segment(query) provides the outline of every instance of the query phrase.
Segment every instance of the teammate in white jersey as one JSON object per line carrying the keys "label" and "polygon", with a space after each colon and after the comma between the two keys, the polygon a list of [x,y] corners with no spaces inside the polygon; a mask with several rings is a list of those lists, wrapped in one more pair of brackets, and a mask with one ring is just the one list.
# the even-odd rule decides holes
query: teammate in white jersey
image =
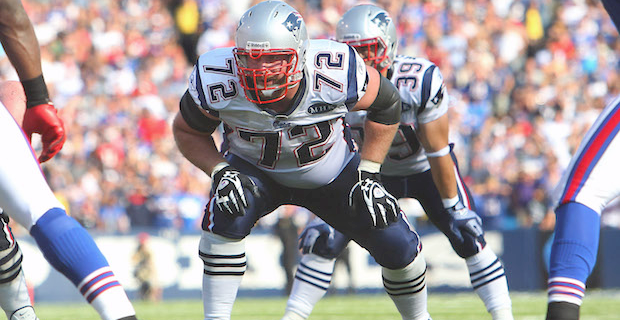
{"label": "teammate in white jersey", "polygon": [[[60,151],[65,140],[65,134],[63,124],[49,98],[47,89],[42,73],[39,46],[31,23],[20,1],[16,0],[0,0],[0,41],[21,81],[2,84],[0,110],[0,144],[4,153],[0,160],[0,207],[4,211],[0,224],[2,235],[0,239],[0,305],[10,320],[31,320],[37,318],[31,305],[21,265],[22,254],[8,227],[8,216],[28,230],[49,263],[73,283],[104,320],[136,319],[134,310],[124,291],[110,269],[107,262],[86,230],[76,221],[67,215],[65,209],[49,188],[29,142],[31,135],[35,133],[41,134],[42,150],[38,160],[42,162],[47,161]],[[12,110],[23,122],[18,124],[8,109]]]}
{"label": "teammate in white jersey", "polygon": [[[616,96],[606,107],[586,134],[557,187],[557,198],[555,234],[551,250],[548,281],[548,303],[546,320],[578,320],[580,316],[580,309],[586,289],[586,282],[596,263],[600,232],[600,217],[603,210],[612,200],[620,196],[620,169],[618,165],[620,158],[620,138],[617,134],[620,130],[620,96]],[[613,0],[603,0],[603,5],[618,28],[620,28],[620,2]]]}
{"label": "teammate in white jersey", "polygon": [[[397,89],[374,69],[366,66],[362,58],[348,45],[328,40],[309,40],[303,19],[297,11],[282,1],[264,1],[252,7],[242,15],[235,36],[235,47],[217,49],[201,55],[189,79],[189,88],[181,100],[179,113],[174,121],[173,130],[178,147],[186,158],[213,178],[212,196],[205,209],[199,252],[204,264],[203,287],[204,319],[229,319],[246,264],[244,240],[258,219],[284,204],[299,205],[319,214],[325,221],[367,249],[383,269],[384,282],[403,319],[430,320],[426,305],[425,262],[421,254],[419,238],[404,219],[397,202],[383,187],[378,178],[381,165],[400,122],[400,100]],[[351,110],[367,110],[366,137],[361,155],[356,152],[343,118]],[[223,121],[228,145],[224,157],[218,152],[210,133]]]}
{"label": "teammate in white jersey", "polygon": [[[396,56],[397,42],[396,27],[386,11],[374,5],[358,5],[346,12],[337,25],[336,39],[354,47],[369,65],[373,66],[389,79],[398,88],[402,102],[402,110],[400,126],[381,170],[381,179],[387,190],[397,198],[410,197],[419,201],[430,219],[449,239],[455,252],[466,261],[473,288],[484,303],[494,320],[513,319],[509,294],[503,267],[498,258],[486,244],[483,234],[480,218],[476,214],[472,198],[458,171],[455,157],[449,144],[448,101],[447,94],[441,73],[435,65],[426,59]],[[283,320],[306,319],[314,306],[325,294],[331,281],[336,258],[350,240],[317,218],[308,225],[302,234],[300,244],[303,253]],[[346,119],[352,130],[355,141],[361,142],[365,138],[362,123],[366,116],[365,111],[347,114]]]}

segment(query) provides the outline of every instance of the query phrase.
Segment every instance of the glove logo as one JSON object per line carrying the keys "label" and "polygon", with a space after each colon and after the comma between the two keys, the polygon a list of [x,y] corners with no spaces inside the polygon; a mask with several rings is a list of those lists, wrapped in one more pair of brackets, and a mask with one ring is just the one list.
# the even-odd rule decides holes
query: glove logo
{"label": "glove logo", "polygon": [[373,192],[373,196],[376,198],[381,198],[385,196],[385,192],[380,188],[374,188]]}

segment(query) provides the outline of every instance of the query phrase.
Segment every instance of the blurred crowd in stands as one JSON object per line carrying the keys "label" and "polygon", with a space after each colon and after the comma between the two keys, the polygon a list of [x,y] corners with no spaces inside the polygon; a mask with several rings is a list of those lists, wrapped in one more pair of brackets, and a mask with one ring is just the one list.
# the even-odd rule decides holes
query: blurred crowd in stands
{"label": "blurred crowd in stands", "polygon": [[[233,45],[234,32],[240,15],[257,0],[25,0],[24,4],[33,22],[41,46],[44,74],[53,100],[65,122],[68,138],[61,154],[42,166],[52,188],[67,206],[71,215],[91,230],[123,233],[151,227],[186,232],[200,230],[201,219],[210,188],[210,178],[185,160],[176,149],[170,126],[180,98],[186,89],[188,76],[198,55],[214,48]],[[551,195],[558,180],[587,129],[608,101],[620,93],[620,41],[617,33],[599,0],[381,0],[374,2],[385,7],[395,19],[400,37],[398,53],[428,58],[442,70],[451,100],[451,132],[462,173],[476,197],[478,212],[483,218],[487,229],[508,229],[522,227],[552,228]],[[304,16],[311,38],[333,38],[336,23],[347,9],[360,2],[351,0],[288,1]],[[4,53],[0,53],[0,80],[17,80],[16,74]],[[619,209],[612,207],[602,217],[605,225],[620,227]],[[426,223],[421,215],[417,223]]]}

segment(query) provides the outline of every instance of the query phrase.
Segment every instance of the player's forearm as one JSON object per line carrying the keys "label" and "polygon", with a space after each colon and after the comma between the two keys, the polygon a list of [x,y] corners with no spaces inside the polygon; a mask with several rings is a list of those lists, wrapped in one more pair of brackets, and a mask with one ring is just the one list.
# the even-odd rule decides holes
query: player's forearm
{"label": "player's forearm", "polygon": [[180,117],[178,115],[173,124],[173,133],[176,144],[179,150],[187,160],[206,173],[210,175],[214,167],[219,163],[225,161],[219,152],[211,135],[207,133],[200,133],[187,127],[187,125],[182,123]]}
{"label": "player's forearm", "polygon": [[431,171],[434,182],[440,194],[443,199],[451,199],[457,196],[458,189],[456,181],[456,177],[454,165],[450,151],[449,140],[449,124],[447,114],[443,114],[440,118],[430,122],[420,124],[417,132],[419,140],[426,152],[427,158],[431,167]]}
{"label": "player's forearm", "polygon": [[28,80],[39,76],[42,74],[39,44],[32,25],[20,1],[16,0],[10,0],[8,1],[0,1],[0,41],[10,61],[15,68],[20,80]]}
{"label": "player's forearm", "polygon": [[383,163],[385,157],[391,145],[398,128],[399,124],[387,125],[382,124],[368,120],[366,120],[364,129],[365,133],[365,138],[363,144],[361,155],[361,159],[372,161],[378,163]]}
{"label": "player's forearm", "polygon": [[450,154],[448,154],[443,156],[434,158],[427,158],[431,167],[431,172],[433,180],[443,200],[444,199],[450,199],[456,197],[458,193],[454,163]]}

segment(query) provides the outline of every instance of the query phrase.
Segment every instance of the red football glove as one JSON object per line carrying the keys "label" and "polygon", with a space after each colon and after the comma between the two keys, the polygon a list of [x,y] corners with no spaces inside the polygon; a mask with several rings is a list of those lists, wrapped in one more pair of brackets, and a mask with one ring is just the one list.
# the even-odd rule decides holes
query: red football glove
{"label": "red football glove", "polygon": [[66,136],[63,121],[57,116],[57,111],[51,102],[50,103],[39,105],[26,109],[22,127],[28,138],[30,141],[33,133],[37,133],[41,135],[42,147],[42,151],[38,159],[40,163],[42,163],[52,158],[61,150],[66,139]]}

